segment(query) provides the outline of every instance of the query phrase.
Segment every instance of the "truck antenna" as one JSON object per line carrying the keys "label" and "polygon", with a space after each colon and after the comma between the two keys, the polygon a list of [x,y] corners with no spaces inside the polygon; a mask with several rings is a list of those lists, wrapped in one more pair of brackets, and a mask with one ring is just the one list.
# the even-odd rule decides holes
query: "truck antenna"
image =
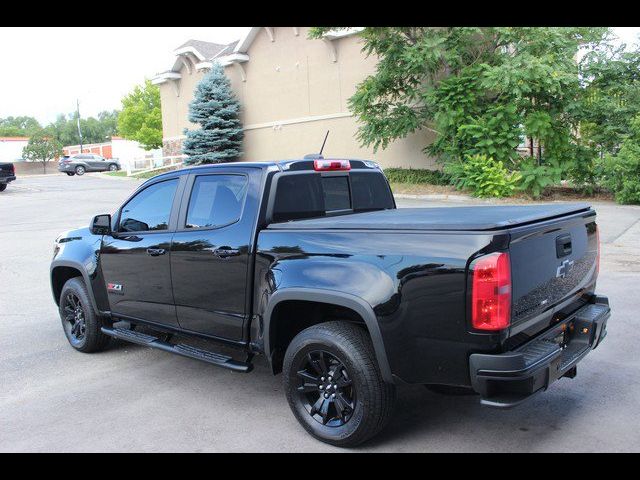
{"label": "truck antenna", "polygon": [[319,155],[322,159],[322,153],[327,139],[329,134],[329,130],[328,129],[326,134],[320,150]]}

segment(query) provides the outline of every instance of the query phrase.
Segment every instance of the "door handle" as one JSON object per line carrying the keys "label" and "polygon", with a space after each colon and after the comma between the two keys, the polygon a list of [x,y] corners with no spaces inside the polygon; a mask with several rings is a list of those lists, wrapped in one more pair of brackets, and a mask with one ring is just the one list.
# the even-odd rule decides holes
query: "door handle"
{"label": "door handle", "polygon": [[146,251],[150,256],[157,256],[165,254],[165,249],[157,248],[147,248]]}
{"label": "door handle", "polygon": [[214,250],[213,249],[213,254],[217,257],[222,258],[226,258],[239,255],[240,253],[239,249],[234,249],[226,247],[222,247]]}

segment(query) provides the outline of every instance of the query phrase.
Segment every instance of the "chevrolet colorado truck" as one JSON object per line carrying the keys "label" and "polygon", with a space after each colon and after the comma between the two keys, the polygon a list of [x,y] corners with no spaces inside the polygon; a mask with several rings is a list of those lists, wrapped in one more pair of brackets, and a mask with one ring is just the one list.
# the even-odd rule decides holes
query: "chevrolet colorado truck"
{"label": "chevrolet colorado truck", "polygon": [[[95,216],[89,227],[63,233],[57,238],[50,270],[51,286],[67,339],[77,351],[92,352],[104,349],[112,337],[181,355],[240,372],[250,372],[254,355],[263,354],[274,374],[282,372],[286,396],[294,416],[309,433],[322,441],[341,446],[355,446],[379,432],[391,418],[397,384],[423,384],[437,390],[477,392],[482,405],[510,408],[543,391],[561,377],[574,378],[577,363],[603,340],[610,311],[607,298],[595,293],[599,262],[599,245],[596,212],[587,204],[426,208],[397,208],[388,182],[376,162],[317,158],[288,161],[220,164],[187,168],[158,175],[142,184],[115,213]],[[216,345],[231,346],[224,355]]]}
{"label": "chevrolet colorado truck", "polygon": [[16,180],[15,169],[13,163],[0,163],[0,192],[4,191],[7,187],[9,182]]}

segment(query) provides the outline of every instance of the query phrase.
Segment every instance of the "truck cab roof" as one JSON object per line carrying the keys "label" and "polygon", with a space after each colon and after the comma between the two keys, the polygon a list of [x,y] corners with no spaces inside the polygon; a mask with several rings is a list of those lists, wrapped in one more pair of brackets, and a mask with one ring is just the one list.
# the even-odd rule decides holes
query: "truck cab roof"
{"label": "truck cab roof", "polygon": [[[178,175],[186,175],[199,172],[206,172],[218,169],[233,167],[234,168],[247,168],[280,171],[318,171],[315,167],[315,160],[321,160],[325,162],[349,162],[349,170],[358,169],[376,169],[381,170],[379,165],[375,162],[369,160],[357,159],[335,158],[325,158],[319,157],[315,159],[306,158],[265,161],[231,162],[189,166],[176,171],[166,172],[151,178],[155,180],[159,177]],[[348,169],[336,169],[345,171]]]}

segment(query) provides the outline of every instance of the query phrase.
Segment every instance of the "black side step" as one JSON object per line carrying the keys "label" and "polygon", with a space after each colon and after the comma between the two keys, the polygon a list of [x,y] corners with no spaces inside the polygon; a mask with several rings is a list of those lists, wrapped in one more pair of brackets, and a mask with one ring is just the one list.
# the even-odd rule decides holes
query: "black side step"
{"label": "black side step", "polygon": [[252,370],[253,366],[251,363],[237,361],[228,356],[200,349],[184,344],[173,344],[163,341],[157,337],[132,330],[122,328],[102,327],[101,329],[103,333],[112,337],[133,343],[159,349],[190,358],[199,360],[238,372],[246,373]]}

